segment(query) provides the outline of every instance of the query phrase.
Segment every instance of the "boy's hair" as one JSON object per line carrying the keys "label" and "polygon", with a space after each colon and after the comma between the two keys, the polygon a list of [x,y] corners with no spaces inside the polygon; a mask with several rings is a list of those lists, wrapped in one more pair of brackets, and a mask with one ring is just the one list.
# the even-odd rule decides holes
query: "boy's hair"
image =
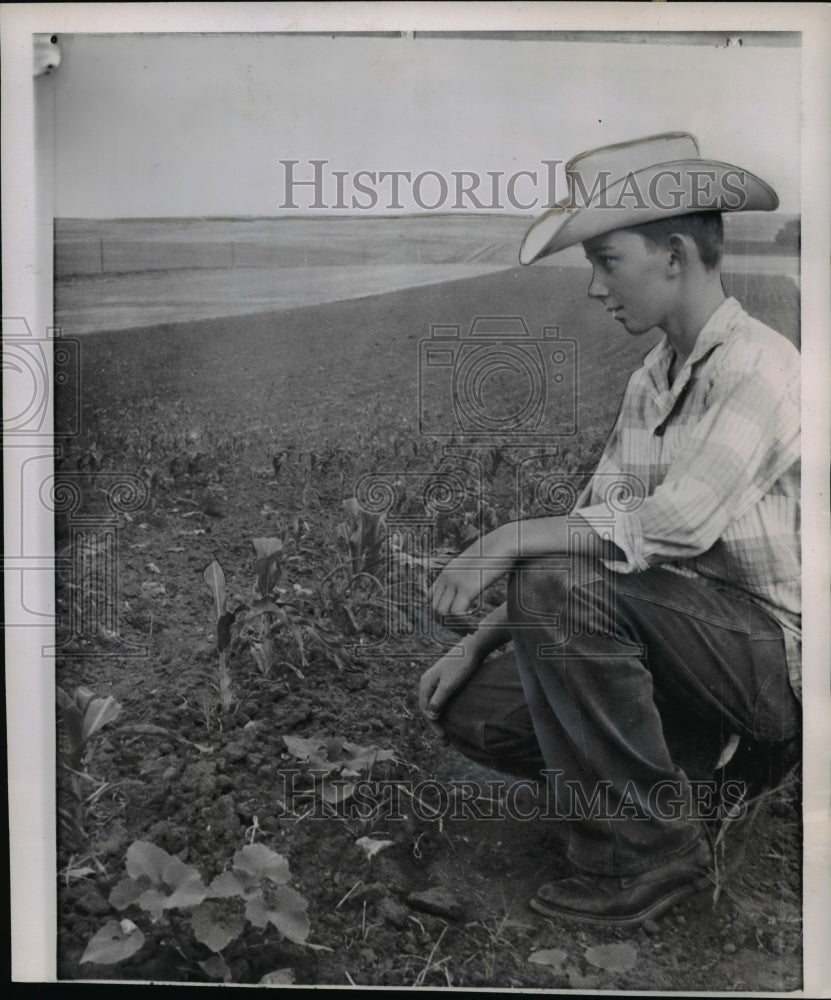
{"label": "boy's hair", "polygon": [[695,243],[705,270],[713,270],[719,267],[722,259],[724,243],[724,231],[721,211],[703,211],[660,219],[630,227],[626,227],[627,231],[638,233],[648,242],[659,248],[665,248],[670,235],[679,233],[689,236]]}

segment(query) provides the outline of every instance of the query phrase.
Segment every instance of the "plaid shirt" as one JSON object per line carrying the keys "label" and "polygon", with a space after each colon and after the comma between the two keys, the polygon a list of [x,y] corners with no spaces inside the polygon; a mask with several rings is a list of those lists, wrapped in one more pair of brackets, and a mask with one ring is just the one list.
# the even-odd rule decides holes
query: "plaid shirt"
{"label": "plaid shirt", "polygon": [[801,578],[799,537],[800,357],[796,348],[781,335],[749,316],[732,297],[721,304],[701,330],[693,350],[671,386],[667,376],[674,353],[666,337],[646,355],[642,366],[631,375],[616,422],[594,475],[574,508],[601,536],[612,540],[625,558],[606,560],[608,568],[626,574],[658,565],[685,575],[710,579],[761,606],[782,625],[792,687],[800,694]]}

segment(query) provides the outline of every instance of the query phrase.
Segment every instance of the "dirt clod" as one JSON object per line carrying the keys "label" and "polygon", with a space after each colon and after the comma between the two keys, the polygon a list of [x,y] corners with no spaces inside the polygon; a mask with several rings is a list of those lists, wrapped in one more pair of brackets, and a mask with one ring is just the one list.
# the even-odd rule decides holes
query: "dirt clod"
{"label": "dirt clod", "polygon": [[388,897],[380,900],[378,904],[378,913],[385,921],[394,927],[402,929],[406,926],[408,918],[408,913],[407,908],[400,903],[393,899]]}
{"label": "dirt clod", "polygon": [[407,898],[407,903],[415,909],[450,920],[459,921],[464,919],[465,913],[464,908],[452,894],[446,890],[439,888],[432,888],[424,891],[411,893]]}
{"label": "dirt clod", "polygon": [[110,905],[104,897],[95,889],[90,887],[82,891],[76,901],[76,909],[83,913],[92,916],[102,916],[110,913],[111,909]]}

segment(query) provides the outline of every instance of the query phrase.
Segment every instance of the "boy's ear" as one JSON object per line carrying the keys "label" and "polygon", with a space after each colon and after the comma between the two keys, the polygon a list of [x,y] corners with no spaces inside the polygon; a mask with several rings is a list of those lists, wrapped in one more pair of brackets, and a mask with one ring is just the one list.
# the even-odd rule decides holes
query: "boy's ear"
{"label": "boy's ear", "polygon": [[671,234],[668,239],[670,251],[670,257],[668,265],[672,273],[677,273],[689,264],[691,250],[688,239],[682,234]]}

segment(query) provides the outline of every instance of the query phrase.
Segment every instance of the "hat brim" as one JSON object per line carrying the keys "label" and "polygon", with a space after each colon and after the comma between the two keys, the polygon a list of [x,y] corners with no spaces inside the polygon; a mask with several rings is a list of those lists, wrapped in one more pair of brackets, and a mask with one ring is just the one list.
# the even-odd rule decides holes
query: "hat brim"
{"label": "hat brim", "polygon": [[697,158],[657,164],[632,173],[594,194],[586,207],[560,201],[535,221],[525,235],[519,254],[520,263],[526,265],[564,249],[611,231],[665,218],[701,211],[774,211],[780,203],[775,191],[760,178],[748,171],[730,164]]}

